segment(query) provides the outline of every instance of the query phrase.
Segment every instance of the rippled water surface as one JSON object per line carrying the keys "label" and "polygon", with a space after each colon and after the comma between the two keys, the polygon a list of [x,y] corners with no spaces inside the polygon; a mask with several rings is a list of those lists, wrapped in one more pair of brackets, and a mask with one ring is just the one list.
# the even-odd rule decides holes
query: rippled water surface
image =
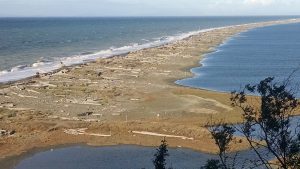
{"label": "rippled water surface", "polygon": [[[203,66],[192,69],[192,72],[195,73],[195,77],[178,81],[176,82],[182,85],[219,91],[231,92],[232,91],[241,89],[241,87],[247,84],[255,84],[267,77],[271,76],[276,78],[278,82],[286,79],[293,71],[300,68],[300,23],[294,24],[279,25],[255,29],[238,35],[232,38],[216,49],[216,52],[207,55],[201,63]],[[300,80],[300,74],[299,70],[292,76],[293,85],[299,86]]]}
{"label": "rippled water surface", "polygon": [[291,18],[293,17],[150,17],[126,18],[121,18],[0,18],[0,82],[12,81],[34,75],[38,72],[41,73],[47,72],[61,67],[61,62],[65,65],[70,65],[80,63],[100,57],[107,57],[140,49],[157,46],[183,38],[196,31],[212,28],[247,23]]}

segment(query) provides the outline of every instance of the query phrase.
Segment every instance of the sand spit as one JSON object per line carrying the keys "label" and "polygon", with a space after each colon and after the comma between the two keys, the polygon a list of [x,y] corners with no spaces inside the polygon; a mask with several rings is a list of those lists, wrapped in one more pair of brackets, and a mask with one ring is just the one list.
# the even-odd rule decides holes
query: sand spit
{"label": "sand spit", "polygon": [[[196,66],[206,52],[210,52],[215,47],[231,36],[254,28],[272,25],[300,22],[300,20],[296,19],[234,26],[205,32],[174,43],[155,48],[146,49],[131,53],[125,56],[114,57],[105,59],[100,59],[95,62],[71,67],[66,67],[54,73],[42,74],[36,77],[6,85],[0,86],[0,129],[4,131],[14,131],[14,135],[0,135],[0,158],[16,155],[34,148],[39,148],[56,145],[78,143],[85,143],[93,145],[135,144],[149,146],[157,146],[162,138],[166,136],[170,146],[191,148],[207,152],[215,152],[216,148],[205,126],[208,122],[222,120],[230,122],[240,122],[240,114],[230,107],[228,94],[188,88],[174,85],[175,80],[192,76],[188,69]],[[244,148],[243,143],[235,144],[234,149]]]}

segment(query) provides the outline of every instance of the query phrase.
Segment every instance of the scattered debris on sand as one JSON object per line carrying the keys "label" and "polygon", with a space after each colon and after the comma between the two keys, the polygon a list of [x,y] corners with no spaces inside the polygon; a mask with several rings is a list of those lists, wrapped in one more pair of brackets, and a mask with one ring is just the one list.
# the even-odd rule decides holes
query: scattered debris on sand
{"label": "scattered debris on sand", "polygon": [[104,137],[111,137],[111,134],[107,135],[109,134],[104,134],[92,133],[88,133],[85,131],[89,128],[79,128],[77,129],[66,129],[65,128],[64,133],[72,135],[87,135],[91,136]]}
{"label": "scattered debris on sand", "polygon": [[17,132],[14,130],[11,131],[0,129],[0,138],[6,136],[11,136],[15,134]]}
{"label": "scattered debris on sand", "polygon": [[194,140],[194,138],[183,136],[172,135],[164,134],[157,133],[144,131],[132,131],[132,133],[137,134],[145,135],[156,136],[160,137],[173,138],[179,138],[185,140]]}

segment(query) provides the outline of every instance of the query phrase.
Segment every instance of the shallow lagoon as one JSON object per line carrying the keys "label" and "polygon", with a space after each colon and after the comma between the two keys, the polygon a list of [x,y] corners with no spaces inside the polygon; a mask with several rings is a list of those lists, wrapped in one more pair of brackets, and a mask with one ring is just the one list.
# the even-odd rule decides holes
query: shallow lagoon
{"label": "shallow lagoon", "polygon": [[[100,147],[80,146],[76,146],[56,149],[38,153],[26,158],[17,165],[16,165],[15,169],[130,169],[153,168],[152,161],[155,151],[155,147],[146,147],[122,145],[117,146]],[[171,166],[178,169],[198,169],[205,164],[208,159],[215,158],[218,156],[194,151],[189,149],[179,148],[170,148],[169,151],[170,156],[168,159],[167,163]],[[247,159],[255,159],[253,152],[247,151],[239,152],[239,156],[237,164],[240,165],[247,164]]]}
{"label": "shallow lagoon", "polygon": [[[152,160],[155,153],[156,152],[155,147],[148,147],[124,145],[100,147],[81,146],[75,146],[53,149],[47,151],[36,153],[24,157],[18,164],[13,166],[16,169],[88,169],[130,169],[153,168]],[[205,164],[208,159],[218,159],[217,155],[194,151],[186,148],[169,148],[169,153],[170,155],[167,160],[167,166],[179,169],[198,169]],[[246,168],[254,166],[248,161],[257,159],[255,152],[248,150],[238,152],[237,161],[237,168],[241,168],[244,164]],[[300,116],[296,116],[291,119],[291,128],[296,128],[299,124]],[[264,149],[260,149],[261,152],[266,158],[273,159]],[[239,136],[243,136],[241,132],[236,132],[235,135]],[[231,156],[234,157],[236,153],[232,153]],[[258,135],[259,131],[257,131]]]}

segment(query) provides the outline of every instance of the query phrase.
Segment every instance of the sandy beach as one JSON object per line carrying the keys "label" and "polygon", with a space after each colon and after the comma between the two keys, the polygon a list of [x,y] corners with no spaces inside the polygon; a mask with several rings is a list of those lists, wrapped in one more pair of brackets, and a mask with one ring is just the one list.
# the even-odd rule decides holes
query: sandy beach
{"label": "sandy beach", "polygon": [[[130,144],[148,146],[156,146],[160,144],[160,140],[165,136],[170,147],[185,147],[204,152],[215,153],[217,149],[205,125],[222,120],[229,123],[236,123],[241,122],[240,112],[230,106],[230,94],[190,88],[176,85],[173,81],[193,76],[189,68],[199,66],[199,62],[205,54],[213,51],[215,47],[221,44],[229,38],[237,34],[251,29],[278,24],[284,24],[300,22],[300,19],[294,19],[233,26],[208,31],[177,42],[159,47],[146,49],[130,53],[125,56],[116,56],[81,65],[66,67],[54,73],[40,74],[39,76],[0,86],[0,129],[4,131],[0,136],[0,156],[2,163],[6,158],[16,156],[33,149],[69,144],[85,144],[99,146],[123,144]],[[231,147],[233,151],[245,148],[245,143],[237,143]]]}

